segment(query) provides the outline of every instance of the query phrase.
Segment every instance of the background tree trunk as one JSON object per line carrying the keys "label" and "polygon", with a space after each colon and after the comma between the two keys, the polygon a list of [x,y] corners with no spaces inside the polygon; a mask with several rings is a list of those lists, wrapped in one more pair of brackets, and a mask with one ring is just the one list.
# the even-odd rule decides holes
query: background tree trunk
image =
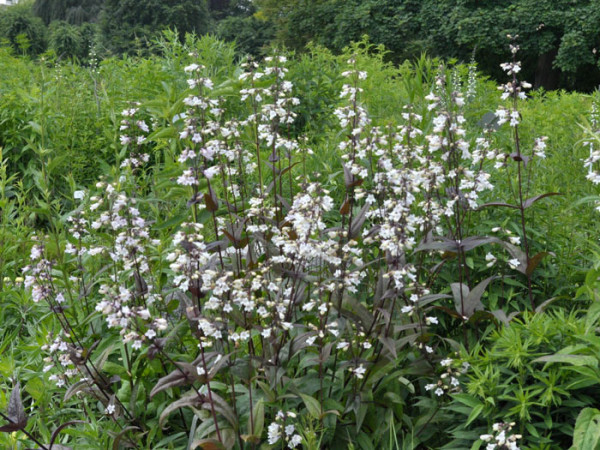
{"label": "background tree trunk", "polygon": [[557,54],[557,50],[553,50],[538,56],[535,74],[534,88],[542,87],[546,90],[553,90],[558,88],[560,79],[560,71],[553,68],[552,64]]}

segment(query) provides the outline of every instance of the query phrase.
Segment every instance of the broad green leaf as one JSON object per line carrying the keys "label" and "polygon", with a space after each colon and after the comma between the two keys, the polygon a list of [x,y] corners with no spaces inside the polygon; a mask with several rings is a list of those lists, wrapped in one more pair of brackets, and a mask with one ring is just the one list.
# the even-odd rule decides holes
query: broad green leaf
{"label": "broad green leaf", "polygon": [[318,400],[311,396],[301,393],[299,394],[307,408],[310,415],[315,419],[320,419],[321,415],[321,407]]}
{"label": "broad green leaf", "polygon": [[596,450],[599,448],[600,436],[600,410],[593,408],[585,408],[580,413],[576,422],[573,437],[573,445],[570,450]]}
{"label": "broad green leaf", "polygon": [[586,355],[560,354],[555,354],[551,355],[548,355],[537,358],[532,362],[556,363],[555,362],[561,363],[565,363],[574,365],[579,366],[587,366],[598,367],[598,359],[592,356]]}

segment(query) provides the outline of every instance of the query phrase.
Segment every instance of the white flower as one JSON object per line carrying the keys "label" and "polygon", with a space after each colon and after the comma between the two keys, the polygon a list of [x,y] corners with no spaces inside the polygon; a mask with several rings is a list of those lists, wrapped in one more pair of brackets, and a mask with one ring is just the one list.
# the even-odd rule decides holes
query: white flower
{"label": "white flower", "polygon": [[288,444],[288,446],[291,450],[292,449],[296,447],[301,444],[302,440],[301,436],[297,434],[295,434],[290,440]]}
{"label": "white flower", "polygon": [[274,422],[268,426],[268,444],[272,445],[276,443],[280,438],[281,434],[280,430],[280,426],[278,423]]}
{"label": "white flower", "polygon": [[365,374],[367,369],[362,365],[364,364],[360,364],[360,366],[353,369],[352,370],[355,376],[359,379],[360,379],[364,378],[364,374]]}
{"label": "white flower", "polygon": [[186,66],[184,69],[185,72],[192,72],[197,70],[201,67],[197,64],[193,64]]}
{"label": "white flower", "polygon": [[448,358],[441,361],[440,364],[444,367],[450,366],[453,360],[450,358]]}
{"label": "white flower", "polygon": [[145,334],[145,336],[149,338],[149,339],[153,339],[156,335],[156,333],[153,329],[149,329]]}
{"label": "white flower", "polygon": [[520,265],[520,263],[518,259],[516,258],[509,260],[508,263],[511,269],[517,269]]}
{"label": "white flower", "polygon": [[75,191],[73,195],[74,195],[74,199],[78,199],[79,200],[83,199],[85,195],[85,191],[81,190],[76,190],[78,191]]}

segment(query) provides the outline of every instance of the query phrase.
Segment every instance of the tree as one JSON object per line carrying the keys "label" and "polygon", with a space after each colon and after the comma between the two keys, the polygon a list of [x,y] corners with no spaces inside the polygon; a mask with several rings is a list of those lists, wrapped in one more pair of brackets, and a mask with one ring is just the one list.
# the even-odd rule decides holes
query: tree
{"label": "tree", "polygon": [[590,89],[600,81],[600,73],[594,51],[600,43],[598,31],[600,24],[600,0],[510,0],[478,1],[474,0],[441,2],[434,0],[424,0],[420,16],[422,21],[421,35],[427,36],[433,53],[440,56],[465,58],[474,51],[479,55],[480,67],[492,74],[499,75],[499,63],[506,59],[507,34],[519,35],[518,43],[521,49],[525,77],[534,81],[534,86],[552,89],[562,86]]}
{"label": "tree", "polygon": [[80,25],[86,22],[95,22],[99,16],[103,6],[104,0],[35,0],[32,8],[35,15],[41,18],[47,26],[54,21],[65,21],[71,24]]}
{"label": "tree", "polygon": [[164,28],[175,28],[182,36],[188,33],[204,34],[208,31],[210,19],[207,5],[205,0],[105,0],[101,22],[101,30],[105,46],[116,53],[130,53],[136,49],[135,41],[140,42],[142,47],[148,48],[151,42]]}
{"label": "tree", "polygon": [[7,41],[16,51],[23,52],[33,55],[43,52],[46,48],[46,30],[42,21],[31,13],[31,8],[24,4],[0,9],[0,38]]}
{"label": "tree", "polygon": [[49,41],[51,49],[55,51],[56,55],[60,58],[80,58],[85,57],[88,49],[85,46],[84,38],[80,31],[80,27],[75,26],[63,21],[53,21],[50,26],[50,37]]}

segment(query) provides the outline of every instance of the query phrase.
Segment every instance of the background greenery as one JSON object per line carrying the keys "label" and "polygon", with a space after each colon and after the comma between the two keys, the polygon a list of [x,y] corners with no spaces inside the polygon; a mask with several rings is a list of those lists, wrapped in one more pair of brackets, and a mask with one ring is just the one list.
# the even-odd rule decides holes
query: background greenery
{"label": "background greenery", "polygon": [[347,45],[367,34],[373,43],[385,45],[388,50],[387,59],[399,63],[406,59],[416,60],[423,52],[435,57],[455,58],[467,63],[473,57],[479,64],[479,69],[493,77],[500,79],[499,63],[504,59],[506,34],[520,35],[525,75],[535,86],[547,89],[565,88],[591,92],[600,82],[598,51],[600,43],[596,31],[600,25],[600,2],[596,0],[506,0],[498,1],[476,0],[400,0],[174,0],[151,2],[141,0],[22,0],[18,6],[0,10],[0,38],[6,39],[16,51],[37,55],[50,48],[60,58],[75,58],[86,62],[91,50],[96,54],[145,54],[158,51],[153,42],[165,28],[177,29],[181,39],[188,32],[211,33],[229,41],[235,41],[238,53],[260,56],[273,44],[302,52],[310,42],[324,46],[338,53]]}
{"label": "background greenery", "polygon": [[[118,139],[121,111],[137,100],[155,120],[155,130],[166,129],[178,112],[187,88],[184,66],[200,60],[221,90],[232,114],[246,115],[249,109],[227,93],[241,72],[240,53],[265,54],[271,42],[289,47],[289,77],[300,100],[292,135],[304,135],[315,154],[306,161],[310,172],[319,174],[338,203],[345,194],[337,145],[342,138],[333,111],[340,105],[341,74],[351,53],[357,55],[357,67],[369,73],[362,98],[374,122],[397,124],[403,111],[398,105],[412,104],[416,112],[427,114],[427,96],[441,70],[450,74],[459,89],[467,93],[469,68],[461,63],[474,55],[480,69],[465,111],[470,129],[476,132],[484,115],[497,109],[500,94],[492,78],[506,53],[502,36],[508,32],[521,34],[525,73],[540,86],[592,89],[597,81],[594,28],[598,20],[594,2],[508,2],[281,1],[249,3],[229,1],[193,2],[192,15],[186,2],[164,2],[144,15],[146,2],[132,2],[122,11],[109,2],[38,1],[0,10],[0,33],[6,44],[0,48],[0,343],[0,410],[6,410],[14,380],[20,380],[30,419],[28,430],[48,441],[53,430],[68,419],[86,419],[87,425],[65,430],[62,442],[75,448],[109,448],[118,430],[88,412],[95,405],[65,400],[63,391],[52,387],[40,372],[43,365],[41,347],[57,320],[45,305],[34,303],[19,281],[33,241],[47,235],[63,237],[67,211],[74,209],[73,191],[91,188],[99,178],[111,176],[126,154]],[[538,164],[533,191],[562,193],[536,205],[530,225],[536,251],[553,251],[536,275],[536,296],[554,300],[546,314],[528,314],[521,281],[508,277],[485,292],[485,303],[514,317],[508,327],[497,321],[479,325],[476,346],[454,349],[471,367],[464,392],[440,404],[425,395],[412,396],[426,381],[409,363],[410,352],[400,354],[404,364],[386,380],[390,389],[379,391],[391,405],[384,418],[370,414],[356,448],[485,448],[479,438],[494,422],[515,420],[524,439],[523,449],[569,448],[578,436],[574,426],[594,416],[600,380],[598,337],[600,256],[597,235],[597,214],[589,200],[599,192],[586,180],[582,161],[590,151],[581,141],[589,135],[589,117],[594,94],[541,88],[522,105],[522,141],[530,148],[535,137],[548,136],[548,158]],[[481,211],[478,227],[483,230],[496,225],[518,231],[518,216],[504,210]],[[156,427],[153,448],[184,448],[189,439],[180,428],[177,433]],[[160,168],[164,155],[176,150],[168,132],[153,137],[153,164]],[[18,432],[0,434],[0,446],[26,449],[35,444]],[[510,198],[512,185],[499,177],[493,200]],[[316,419],[304,424],[309,435],[327,436]],[[497,135],[499,146],[510,149],[511,134],[503,129]],[[209,36],[197,38],[185,32],[211,32],[237,45]],[[157,211],[159,222],[167,222],[167,211]],[[453,280],[451,270],[440,272],[441,279]],[[160,33],[161,25],[176,27],[177,31]],[[487,268],[477,268],[480,275],[491,274]],[[595,448],[595,444],[579,444],[578,448]],[[107,369],[121,374],[116,364]],[[450,319],[440,327],[453,328]],[[441,59],[421,56],[424,51]],[[348,49],[351,40],[361,41]]]}

